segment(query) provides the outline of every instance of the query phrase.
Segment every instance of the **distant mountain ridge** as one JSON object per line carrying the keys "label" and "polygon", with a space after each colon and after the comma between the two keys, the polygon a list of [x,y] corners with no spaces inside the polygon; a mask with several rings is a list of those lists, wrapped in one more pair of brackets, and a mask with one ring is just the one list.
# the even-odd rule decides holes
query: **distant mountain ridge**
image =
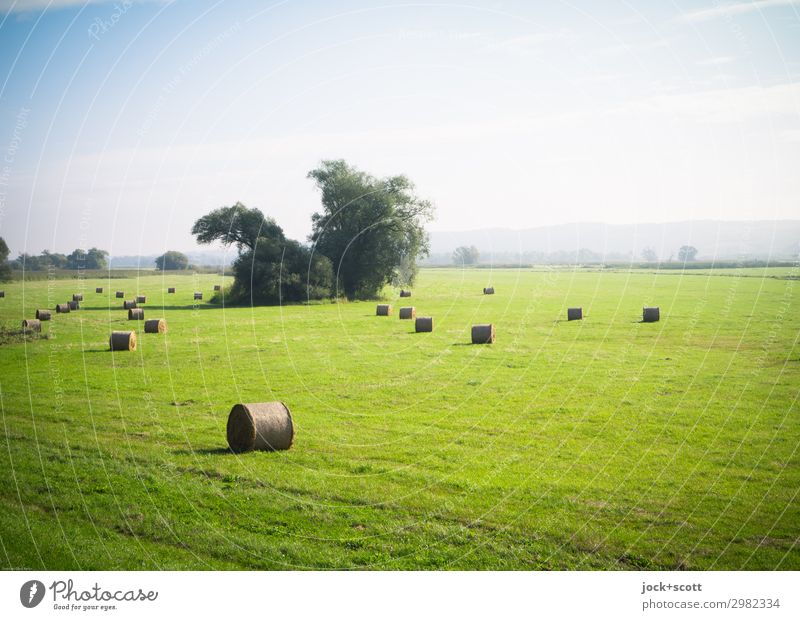
{"label": "distant mountain ridge", "polygon": [[[190,264],[206,267],[216,267],[229,266],[235,260],[236,256],[235,250],[226,252],[221,250],[208,250],[206,251],[195,251],[183,252],[188,258]],[[153,254],[151,255],[130,255],[110,256],[109,263],[111,268],[126,268],[155,269],[155,259],[162,254]]]}
{"label": "distant mountain ridge", "polygon": [[653,249],[661,261],[675,259],[682,244],[698,248],[697,259],[796,259],[800,251],[800,220],[717,221],[716,220],[619,225],[590,222],[547,226],[520,230],[494,228],[466,231],[431,232],[431,263],[442,262],[459,246],[476,246],[481,254],[481,262],[511,260],[534,261],[549,257],[598,258],[602,260],[640,260],[645,247]]}

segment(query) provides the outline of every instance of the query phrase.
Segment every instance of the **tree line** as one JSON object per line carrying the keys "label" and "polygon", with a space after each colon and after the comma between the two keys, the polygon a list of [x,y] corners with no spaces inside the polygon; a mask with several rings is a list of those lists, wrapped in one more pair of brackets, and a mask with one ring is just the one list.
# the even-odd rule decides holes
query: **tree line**
{"label": "tree line", "polygon": [[258,304],[269,304],[330,298],[364,299],[377,297],[385,285],[410,286],[414,281],[417,271],[417,259],[429,253],[429,243],[424,224],[432,219],[433,205],[415,196],[413,184],[403,175],[377,178],[353,167],[342,160],[327,160],[307,175],[321,193],[321,209],[311,216],[312,231],[306,243],[288,239],[274,218],[266,216],[257,208],[249,208],[241,203],[219,208],[198,219],[191,231],[201,245],[219,241],[227,246],[235,245],[239,254],[233,265],[234,283],[227,295],[229,301]]}

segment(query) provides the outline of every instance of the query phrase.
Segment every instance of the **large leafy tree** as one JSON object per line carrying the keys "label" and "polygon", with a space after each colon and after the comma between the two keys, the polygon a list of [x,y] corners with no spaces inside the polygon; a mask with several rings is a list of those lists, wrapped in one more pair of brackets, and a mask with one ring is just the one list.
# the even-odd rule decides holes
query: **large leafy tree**
{"label": "large leafy tree", "polygon": [[397,280],[398,274],[402,270],[407,284],[412,284],[416,271],[416,259],[428,254],[430,244],[423,225],[432,218],[433,207],[430,202],[415,197],[413,184],[403,175],[379,179],[348,165],[344,160],[325,160],[320,167],[309,172],[308,177],[314,180],[321,193],[322,210],[312,215],[312,233],[310,238],[316,250],[331,259],[336,275],[338,288],[349,298],[374,298],[386,284]]}
{"label": "large leafy tree", "polygon": [[697,248],[692,246],[684,245],[679,249],[678,256],[678,260],[681,262],[690,262],[694,261],[698,252]]}
{"label": "large leafy tree", "polygon": [[326,298],[331,295],[333,276],[330,261],[297,241],[286,238],[282,229],[272,218],[265,217],[259,209],[250,209],[238,202],[234,206],[217,209],[199,219],[194,225],[192,231],[200,243],[206,244],[218,241],[226,245],[236,244],[239,254],[233,266],[235,280],[228,299],[268,304]]}
{"label": "large leafy tree", "polygon": [[189,264],[188,257],[183,253],[176,251],[168,251],[155,259],[155,263],[158,270],[183,270],[187,269]]}
{"label": "large leafy tree", "polygon": [[479,258],[479,250],[474,246],[459,246],[453,253],[453,260],[454,264],[461,266],[478,264]]}
{"label": "large leafy tree", "polygon": [[11,268],[8,261],[9,249],[4,239],[0,236],[0,281],[11,280]]}

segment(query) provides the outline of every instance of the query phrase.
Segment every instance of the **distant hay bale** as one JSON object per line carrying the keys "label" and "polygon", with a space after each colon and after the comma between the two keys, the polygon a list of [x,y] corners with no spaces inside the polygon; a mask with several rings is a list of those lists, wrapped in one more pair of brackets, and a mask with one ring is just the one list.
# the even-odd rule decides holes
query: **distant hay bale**
{"label": "distant hay bale", "polygon": [[202,297],[202,292],[195,292],[194,295],[194,300],[202,300],[203,296]]}
{"label": "distant hay bale", "polygon": [[122,291],[116,291],[115,296],[117,298],[124,298],[124,292]]}
{"label": "distant hay bale", "polygon": [[144,320],[144,310],[137,308],[133,308],[128,310],[128,320]]}
{"label": "distant hay bale", "polygon": [[83,300],[83,295],[81,294],[73,294],[72,296],[72,300],[78,302],[84,301]]}
{"label": "distant hay bale", "polygon": [[70,311],[70,307],[69,303],[63,303],[61,304],[57,304],[56,307],[56,312],[59,313],[69,313]]}
{"label": "distant hay bale", "polygon": [[658,322],[660,319],[660,311],[659,307],[643,307],[643,317],[642,322]]}
{"label": "distant hay bale", "polygon": [[391,316],[392,306],[388,304],[379,304],[376,308],[376,316]]}
{"label": "distant hay bale", "polygon": [[75,311],[80,309],[79,302],[74,300],[68,302],[69,307],[71,311]]}
{"label": "distant hay bale", "polygon": [[415,321],[415,331],[419,333],[420,332],[433,332],[433,317],[417,317]]}
{"label": "distant hay bale", "polygon": [[5,296],[5,291],[0,291],[0,298],[4,298]]}
{"label": "distant hay bale", "polygon": [[104,289],[102,288],[104,287],[96,287],[96,294],[102,294]]}
{"label": "distant hay bale", "polygon": [[136,303],[138,304],[142,304],[146,303],[146,296],[142,295],[136,297]]}
{"label": "distant hay bale", "polygon": [[568,308],[568,321],[578,320],[582,320],[582,310],[581,306],[576,308]]}
{"label": "distant hay bale", "polygon": [[269,451],[289,449],[293,443],[294,429],[291,413],[284,403],[276,401],[272,402],[245,404],[237,404],[231,409],[227,423],[227,438],[230,449],[237,453],[255,450],[264,450]]}
{"label": "distant hay bale", "polygon": [[41,332],[41,323],[39,319],[26,319],[22,321],[22,327],[24,331]]}
{"label": "distant hay bale", "polygon": [[166,321],[162,318],[163,319],[152,319],[145,321],[144,325],[144,329],[145,333],[166,333],[167,329]]}
{"label": "distant hay bale", "polygon": [[135,300],[124,300],[123,303],[123,309],[128,310],[137,308],[137,304]]}
{"label": "distant hay bale", "polygon": [[403,320],[416,318],[416,311],[415,307],[401,307],[399,311],[399,319]]}
{"label": "distant hay bale", "polygon": [[495,342],[496,336],[494,324],[479,324],[472,326],[471,335],[472,344],[491,344]]}
{"label": "distant hay bale", "polygon": [[36,309],[35,317],[41,321],[47,321],[51,320],[51,311],[44,309]]}
{"label": "distant hay bale", "polygon": [[176,289],[174,288],[176,287],[169,287],[168,290],[168,294],[174,294]]}
{"label": "distant hay bale", "polygon": [[483,293],[486,295],[490,295],[495,294],[495,291],[493,287],[486,287],[483,289]]}
{"label": "distant hay bale", "polygon": [[403,298],[407,297],[411,297],[411,291],[409,290],[401,290],[400,293],[400,297]]}
{"label": "distant hay bale", "polygon": [[214,291],[219,291],[221,290],[221,286],[219,285],[214,285]]}
{"label": "distant hay bale", "polygon": [[136,350],[137,342],[135,331],[113,331],[110,336],[109,341],[110,351],[132,351]]}

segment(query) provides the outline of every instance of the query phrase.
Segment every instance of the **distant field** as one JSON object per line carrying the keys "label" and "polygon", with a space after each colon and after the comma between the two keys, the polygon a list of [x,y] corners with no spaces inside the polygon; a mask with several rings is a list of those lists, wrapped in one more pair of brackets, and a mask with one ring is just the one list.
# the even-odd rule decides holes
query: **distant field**
{"label": "distant field", "polygon": [[[409,301],[387,290],[395,315],[376,318],[374,302],[250,308],[193,305],[192,292],[232,281],[213,275],[150,275],[134,279],[5,283],[0,315],[6,333],[0,349],[0,406],[3,444],[0,457],[0,565],[16,569],[244,569],[329,568],[420,569],[800,569],[800,406],[800,284],[759,268],[718,275],[570,270],[462,270],[424,269]],[[292,411],[297,429],[294,448],[286,452],[229,454],[225,438],[226,417],[233,403],[284,400]],[[140,333],[137,352],[109,353],[108,332],[131,327],[112,292],[146,293],[145,318],[167,318],[167,336]],[[11,333],[38,308],[65,301],[83,285],[83,308],[46,324],[49,339],[25,341]],[[433,334],[413,334],[413,322],[397,320],[397,308],[408,303],[436,320]],[[498,342],[490,346],[468,345],[471,324],[495,322]],[[642,305],[660,305],[661,323],[640,324]],[[566,323],[566,308],[583,305],[586,320]],[[480,294],[491,283],[497,295]]]}

